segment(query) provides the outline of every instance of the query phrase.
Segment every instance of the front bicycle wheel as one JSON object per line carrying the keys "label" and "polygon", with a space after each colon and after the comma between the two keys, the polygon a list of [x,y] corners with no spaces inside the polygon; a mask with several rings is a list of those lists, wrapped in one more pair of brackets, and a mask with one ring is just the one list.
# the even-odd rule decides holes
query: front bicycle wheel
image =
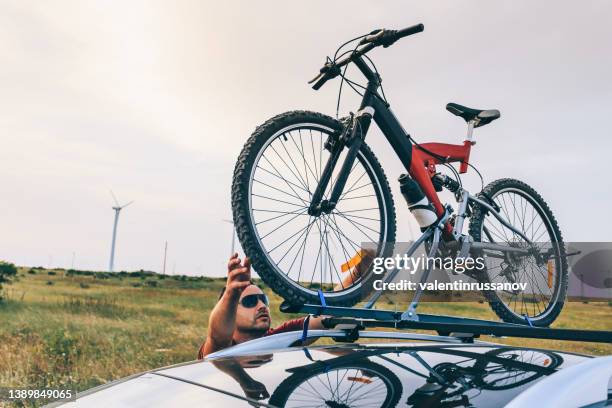
{"label": "front bicycle wheel", "polygon": [[318,370],[303,370],[298,371],[280,383],[270,398],[269,403],[274,406],[285,408],[298,407],[379,407],[385,408],[397,406],[402,393],[402,382],[391,370],[380,364],[365,360],[352,363],[332,364],[328,366],[322,363]]}
{"label": "front bicycle wheel", "polygon": [[[315,112],[295,111],[276,116],[257,128],[245,145],[235,166],[232,189],[232,207],[235,226],[243,249],[260,277],[277,293],[292,304],[318,303],[318,290],[322,291],[330,305],[353,306],[371,289],[372,274],[364,270],[356,271],[355,260],[359,260],[364,242],[373,251],[368,256],[389,256],[395,237],[395,211],[390,189],[385,175],[377,159],[366,144],[362,144],[343,191],[333,211],[316,216],[307,214],[311,198],[330,155],[328,143],[338,143],[338,135],[342,128],[341,123],[327,116]],[[328,198],[348,148],[343,150],[323,198]],[[347,279],[347,274],[355,274],[352,279]]]}

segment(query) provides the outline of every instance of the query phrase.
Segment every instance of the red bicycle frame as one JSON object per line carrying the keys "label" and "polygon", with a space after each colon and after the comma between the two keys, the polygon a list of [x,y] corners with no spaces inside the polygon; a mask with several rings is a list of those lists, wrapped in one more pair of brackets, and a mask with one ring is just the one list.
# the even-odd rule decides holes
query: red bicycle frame
{"label": "red bicycle frame", "polygon": [[[434,207],[438,216],[441,216],[445,210],[436,192],[431,179],[436,173],[435,165],[442,163],[438,157],[445,157],[445,163],[460,162],[459,173],[467,173],[471,147],[475,143],[467,140],[461,145],[442,143],[425,143],[413,147],[409,171],[410,176],[418,183],[422,190]],[[436,156],[429,154],[428,151],[436,155]]]}

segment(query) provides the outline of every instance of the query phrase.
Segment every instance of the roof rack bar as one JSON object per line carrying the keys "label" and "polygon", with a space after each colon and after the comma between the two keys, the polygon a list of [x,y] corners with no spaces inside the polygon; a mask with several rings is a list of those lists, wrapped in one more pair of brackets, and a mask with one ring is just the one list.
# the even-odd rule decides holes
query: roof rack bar
{"label": "roof rack bar", "polygon": [[460,317],[424,314],[418,314],[418,320],[401,320],[401,312],[358,308],[312,305],[308,304],[295,306],[284,303],[280,306],[282,312],[297,312],[357,319],[357,323],[365,327],[390,327],[400,329],[409,329],[432,330],[444,335],[448,335],[455,332],[473,334],[474,336],[485,335],[515,337],[594,342],[612,343],[612,331],[604,331],[534,327],[524,325]]}

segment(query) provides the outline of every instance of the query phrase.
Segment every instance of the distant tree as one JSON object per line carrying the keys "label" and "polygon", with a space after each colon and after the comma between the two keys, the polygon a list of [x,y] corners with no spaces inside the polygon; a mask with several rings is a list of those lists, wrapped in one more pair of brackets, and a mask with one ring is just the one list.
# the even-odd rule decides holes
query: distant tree
{"label": "distant tree", "polygon": [[2,299],[1,291],[2,289],[2,283],[6,282],[10,282],[9,281],[11,277],[16,275],[17,273],[17,269],[15,265],[11,263],[0,261],[0,302]]}

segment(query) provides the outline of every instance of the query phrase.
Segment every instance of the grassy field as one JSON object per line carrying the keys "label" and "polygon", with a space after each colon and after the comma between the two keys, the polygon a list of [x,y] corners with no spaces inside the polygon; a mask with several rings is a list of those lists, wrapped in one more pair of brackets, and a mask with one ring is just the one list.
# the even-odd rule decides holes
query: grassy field
{"label": "grassy field", "polygon": [[[186,278],[153,276],[137,277],[124,276],[108,278],[107,274],[87,276],[70,275],[63,271],[21,268],[13,283],[4,287],[5,300],[0,303],[0,386],[36,388],[72,388],[80,391],[127,375],[162,366],[195,359],[199,347],[205,336],[209,313],[224,282],[219,279],[190,280]],[[612,330],[612,307],[607,303],[588,303],[572,302],[567,304],[554,327],[567,327]],[[599,355],[612,354],[612,345],[604,344],[516,339],[494,339],[493,341],[520,346],[538,347]],[[418,310],[425,312],[495,319],[487,304],[475,302],[422,304]],[[281,299],[270,292],[272,301],[271,310],[273,321],[276,325],[291,316],[281,314],[278,310]],[[381,301],[381,307],[394,307]]]}

